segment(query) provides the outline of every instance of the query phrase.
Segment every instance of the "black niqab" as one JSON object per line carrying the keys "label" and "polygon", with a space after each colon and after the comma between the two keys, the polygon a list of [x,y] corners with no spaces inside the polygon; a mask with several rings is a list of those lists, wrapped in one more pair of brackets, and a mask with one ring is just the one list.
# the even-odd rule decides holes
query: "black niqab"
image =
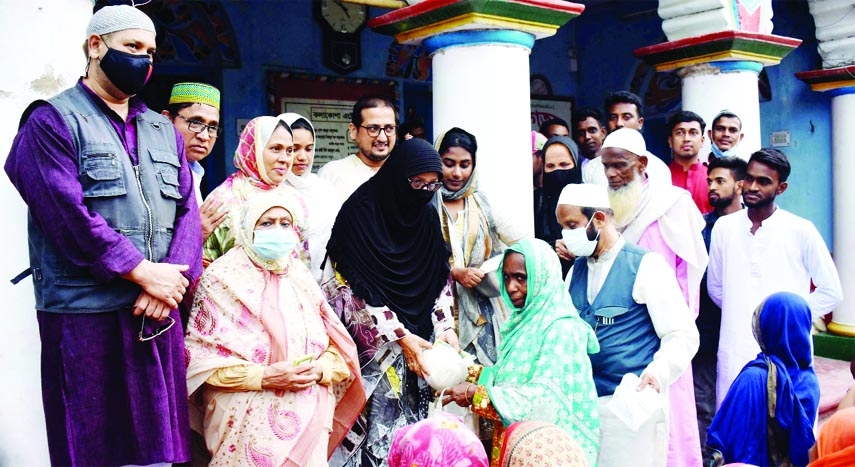
{"label": "black niqab", "polygon": [[348,282],[354,294],[371,306],[388,306],[408,330],[424,338],[429,338],[432,331],[431,311],[448,278],[450,252],[444,241],[436,208],[430,204],[435,194],[425,190],[413,190],[407,178],[426,172],[437,172],[441,178],[442,168],[438,152],[427,142],[417,137],[397,144],[387,160],[377,173],[357,189],[344,203],[333,226],[327,252],[337,270]]}
{"label": "black niqab", "polygon": [[540,189],[542,198],[540,206],[535,206],[535,236],[549,243],[554,246],[554,241],[561,238],[561,227],[556,218],[556,210],[559,196],[565,185],[582,183],[582,172],[578,146],[569,136],[553,136],[547,140],[542,150],[545,156],[546,149],[553,144],[560,144],[568,148],[575,164],[573,169],[556,170],[549,173],[544,173],[543,180],[543,188]]}

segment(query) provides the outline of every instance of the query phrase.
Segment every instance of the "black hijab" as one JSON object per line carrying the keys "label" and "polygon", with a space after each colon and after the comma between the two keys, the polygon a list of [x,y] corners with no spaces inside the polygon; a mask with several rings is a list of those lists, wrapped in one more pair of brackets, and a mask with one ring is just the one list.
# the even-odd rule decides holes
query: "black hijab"
{"label": "black hijab", "polygon": [[327,252],[337,270],[348,282],[354,294],[373,306],[388,306],[409,331],[427,339],[432,333],[431,311],[448,278],[450,252],[442,236],[440,222],[435,207],[429,204],[436,197],[432,192],[412,189],[407,178],[426,172],[435,172],[442,176],[442,168],[438,152],[426,141],[418,137],[397,143],[388,159],[373,177],[359,187],[344,203],[336,218],[327,247]]}
{"label": "black hijab", "polygon": [[568,136],[553,136],[547,140],[542,150],[545,164],[545,154],[548,147],[555,144],[560,144],[568,148],[576,166],[572,169],[556,170],[543,175],[542,201],[540,206],[536,207],[535,218],[535,227],[536,237],[554,245],[555,240],[560,239],[562,229],[556,218],[557,203],[561,192],[566,185],[582,183],[582,173],[578,147],[574,141]]}

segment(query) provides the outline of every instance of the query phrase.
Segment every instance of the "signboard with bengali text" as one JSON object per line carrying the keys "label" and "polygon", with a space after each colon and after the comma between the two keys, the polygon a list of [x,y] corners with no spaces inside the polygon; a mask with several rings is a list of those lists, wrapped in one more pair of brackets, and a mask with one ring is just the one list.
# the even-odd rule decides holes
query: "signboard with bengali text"
{"label": "signboard with bengali text", "polygon": [[538,131],[541,124],[546,121],[555,118],[561,118],[570,124],[573,104],[572,98],[566,97],[555,97],[549,98],[542,96],[532,96],[531,101],[531,130]]}
{"label": "signboard with bengali text", "polygon": [[356,145],[349,135],[348,125],[351,120],[351,114],[354,101],[315,99],[286,98],[282,101],[283,107],[280,112],[293,112],[308,117],[314,126],[316,135],[313,171],[315,171],[329,161],[340,159],[356,152]]}

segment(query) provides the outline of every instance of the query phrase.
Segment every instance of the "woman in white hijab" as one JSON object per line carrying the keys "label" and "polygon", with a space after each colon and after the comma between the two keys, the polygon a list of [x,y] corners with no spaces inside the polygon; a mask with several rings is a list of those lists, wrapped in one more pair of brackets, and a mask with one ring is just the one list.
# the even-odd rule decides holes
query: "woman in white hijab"
{"label": "woman in white hijab", "polygon": [[310,257],[310,269],[316,281],[321,282],[321,270],[326,254],[326,247],[334,221],[342,202],[332,184],[312,173],[315,143],[315,130],[310,121],[301,115],[294,113],[284,113],[277,117],[292,128],[294,140],[294,158],[290,173],[286,177],[285,183],[296,189],[302,196],[306,203],[310,217],[309,224],[304,233],[308,241]]}

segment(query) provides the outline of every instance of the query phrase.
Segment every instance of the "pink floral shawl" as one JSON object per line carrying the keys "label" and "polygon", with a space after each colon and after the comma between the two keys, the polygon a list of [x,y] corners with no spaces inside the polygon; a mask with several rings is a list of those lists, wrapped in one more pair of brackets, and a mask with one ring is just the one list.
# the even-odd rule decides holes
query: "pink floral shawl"
{"label": "pink floral shawl", "polygon": [[[307,466],[331,427],[327,455],[331,454],[355,421],[365,402],[355,344],[323,296],[319,287],[304,264],[290,257],[275,263],[254,261],[255,254],[251,247],[246,252],[240,244],[250,242],[254,221],[245,221],[239,236],[243,241],[206,269],[201,279],[195,297],[186,335],[188,394],[201,396],[204,421],[196,420],[193,427],[205,434],[207,447],[213,454],[211,465],[266,465]],[[331,345],[338,349],[351,371],[351,378],[330,388],[319,385],[297,392],[268,390],[228,392],[203,385],[217,369],[245,365],[268,365],[280,361],[292,361],[307,354],[317,358]],[[281,205],[293,213],[286,198],[273,194],[259,197],[247,207],[245,217],[256,219],[271,206]]]}

